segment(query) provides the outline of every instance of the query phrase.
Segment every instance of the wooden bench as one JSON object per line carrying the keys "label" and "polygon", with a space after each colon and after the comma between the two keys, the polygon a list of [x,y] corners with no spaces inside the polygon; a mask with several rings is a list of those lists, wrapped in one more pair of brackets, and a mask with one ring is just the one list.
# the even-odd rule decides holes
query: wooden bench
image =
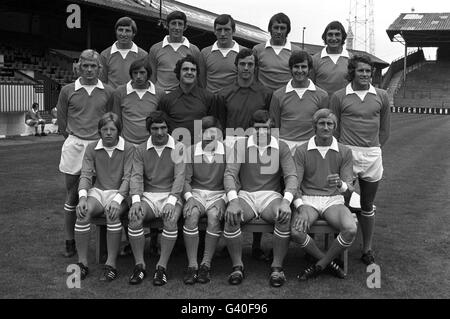
{"label": "wooden bench", "polygon": [[[96,225],[95,243],[96,259],[97,264],[101,262],[107,251],[106,240],[106,232],[107,230],[105,217],[96,217],[91,220],[91,223]],[[339,230],[333,228],[324,220],[318,219],[310,228],[309,234],[318,235],[324,235],[324,247],[326,251],[330,244],[339,232]],[[255,219],[242,226],[241,230],[244,232],[250,232],[273,233],[273,225],[267,223],[261,219]],[[163,225],[162,219],[158,218],[144,225],[144,227],[157,228],[162,229]],[[347,274],[348,268],[348,249],[345,249],[341,256],[343,263],[345,273]],[[199,224],[199,230],[206,230],[206,219],[202,218]],[[355,213],[353,215],[356,220]]]}

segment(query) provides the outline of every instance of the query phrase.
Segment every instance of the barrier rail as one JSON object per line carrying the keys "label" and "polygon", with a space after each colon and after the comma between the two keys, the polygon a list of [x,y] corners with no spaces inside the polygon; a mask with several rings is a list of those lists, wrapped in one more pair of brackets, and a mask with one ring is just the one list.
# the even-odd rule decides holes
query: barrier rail
{"label": "barrier rail", "polygon": [[390,107],[392,113],[403,113],[420,114],[424,114],[443,115],[450,115],[450,109],[448,108],[425,107],[411,107],[403,106],[397,107],[393,106],[395,107]]}
{"label": "barrier rail", "polygon": [[35,102],[39,103],[39,109],[40,111],[44,110],[44,100],[43,85],[23,84],[0,84],[0,112],[19,112],[28,111],[31,107],[34,101]]}

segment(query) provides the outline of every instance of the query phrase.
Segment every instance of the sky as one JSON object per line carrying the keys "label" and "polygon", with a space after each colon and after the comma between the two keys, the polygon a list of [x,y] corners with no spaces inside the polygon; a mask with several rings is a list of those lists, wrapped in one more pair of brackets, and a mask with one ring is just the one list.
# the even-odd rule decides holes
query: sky
{"label": "sky", "polygon": [[[319,0],[313,1],[295,0],[179,0],[177,1],[207,10],[217,14],[230,14],[234,19],[254,25],[266,31],[270,17],[279,12],[287,14],[291,21],[291,32],[287,38],[291,41],[302,43],[302,31],[305,26],[304,43],[323,45],[321,35],[326,25],[333,20],[340,20],[347,30],[350,8],[350,3],[354,3],[354,0]],[[450,0],[373,0],[374,6],[375,55],[389,63],[404,55],[404,46],[399,43],[390,41],[386,31],[401,13],[410,13],[413,7],[416,13],[437,12],[450,12]],[[427,50],[425,54],[427,58],[433,58],[432,51]],[[360,43],[355,49],[365,50],[364,45]],[[358,12],[364,12],[363,7],[359,7]]]}

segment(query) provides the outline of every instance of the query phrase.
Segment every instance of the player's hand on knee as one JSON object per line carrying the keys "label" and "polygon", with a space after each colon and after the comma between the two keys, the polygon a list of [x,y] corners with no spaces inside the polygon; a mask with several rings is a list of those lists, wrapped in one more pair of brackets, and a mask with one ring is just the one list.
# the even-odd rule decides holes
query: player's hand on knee
{"label": "player's hand on knee", "polygon": [[289,202],[285,199],[283,199],[278,208],[277,215],[277,221],[281,224],[288,222],[291,215],[291,211]]}
{"label": "player's hand on knee", "polygon": [[172,221],[174,217],[175,210],[175,206],[169,203],[166,203],[163,208],[162,211],[162,215],[164,220],[168,221]]}
{"label": "player's hand on knee", "polygon": [[301,232],[308,232],[309,228],[309,219],[306,213],[302,210],[302,206],[301,205],[298,209],[299,214],[297,216],[293,224],[293,228],[298,231]]}
{"label": "player's hand on knee", "polygon": [[143,217],[143,212],[142,207],[140,202],[135,202],[137,203],[133,203],[129,211],[129,216],[128,216],[130,221],[134,221],[140,219],[138,218]]}
{"label": "player's hand on knee", "polygon": [[183,209],[183,215],[185,218],[190,216],[192,213],[194,208],[195,208],[199,209],[197,201],[192,197],[186,201],[186,202]]}
{"label": "player's hand on knee", "polygon": [[217,211],[217,220],[220,221],[224,218],[224,215],[225,213],[223,205],[217,204],[213,204],[211,207],[211,209],[214,209],[214,207]]}
{"label": "player's hand on knee", "polygon": [[225,218],[226,222],[230,224],[232,226],[238,225],[240,221],[243,212],[241,207],[238,201],[238,199],[235,199],[230,202],[228,206],[225,214]]}
{"label": "player's hand on knee", "polygon": [[105,207],[105,211],[108,216],[111,220],[113,220],[118,217],[120,210],[120,204],[114,200],[113,200]]}
{"label": "player's hand on knee", "polygon": [[87,200],[84,196],[79,199],[79,202],[76,208],[77,217],[81,219],[85,218],[87,213]]}

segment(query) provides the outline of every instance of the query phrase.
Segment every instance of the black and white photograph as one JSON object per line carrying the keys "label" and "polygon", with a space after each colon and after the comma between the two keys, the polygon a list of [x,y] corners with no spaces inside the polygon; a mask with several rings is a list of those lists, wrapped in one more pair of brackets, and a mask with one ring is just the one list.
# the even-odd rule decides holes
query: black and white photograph
{"label": "black and white photograph", "polygon": [[[167,308],[167,316],[178,318],[277,318],[276,314],[296,312],[304,301],[450,299],[450,5],[447,0],[323,0],[317,1],[291,0],[1,0],[0,5],[0,243],[0,300],[144,300],[143,306]],[[302,305],[317,316],[326,304]]]}

